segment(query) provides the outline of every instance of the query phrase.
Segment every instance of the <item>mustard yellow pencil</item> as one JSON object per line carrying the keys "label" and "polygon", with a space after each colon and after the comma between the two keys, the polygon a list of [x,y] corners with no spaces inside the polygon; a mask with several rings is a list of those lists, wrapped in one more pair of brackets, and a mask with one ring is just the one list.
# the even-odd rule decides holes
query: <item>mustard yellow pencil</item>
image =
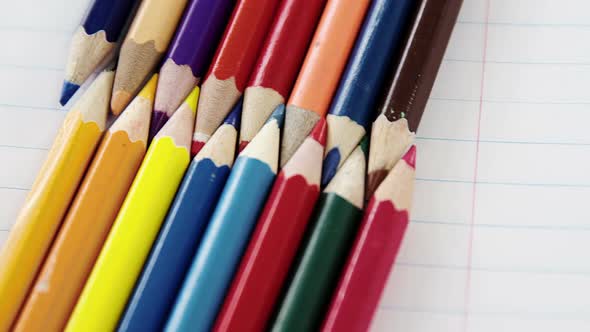
{"label": "mustard yellow pencil", "polygon": [[15,319],[19,309],[24,301],[48,250],[52,240],[59,227],[81,179],[105,128],[106,117],[108,112],[109,98],[114,78],[114,71],[106,71],[100,74],[85,94],[67,114],[44,163],[21,210],[14,226],[0,254],[0,331],[7,331]]}
{"label": "mustard yellow pencil", "polygon": [[100,332],[114,330],[154,241],[190,160],[190,147],[199,89],[195,88],[153,140],[102,250],[66,327],[66,331]]}

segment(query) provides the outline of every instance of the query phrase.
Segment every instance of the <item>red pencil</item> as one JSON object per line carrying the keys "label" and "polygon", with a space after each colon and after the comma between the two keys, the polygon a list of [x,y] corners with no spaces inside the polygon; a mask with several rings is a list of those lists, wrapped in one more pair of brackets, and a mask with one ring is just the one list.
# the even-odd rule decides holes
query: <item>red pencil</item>
{"label": "red pencil", "polygon": [[240,135],[240,149],[241,151],[260,129],[268,117],[279,104],[284,103],[290,92],[302,63],[311,38],[326,0],[283,0],[281,4],[249,80],[245,92]]}
{"label": "red pencil", "polygon": [[375,192],[368,205],[359,231],[341,278],[322,328],[322,332],[363,332],[368,330],[374,312],[377,305],[400,246],[409,220],[409,213],[412,199],[415,173],[415,163],[416,149],[413,145],[409,150],[390,172]]}
{"label": "red pencil", "polygon": [[319,186],[323,153],[326,137],[326,123],[324,118],[316,124],[313,130],[279,174],[249,244],[217,320],[214,331],[219,332],[239,331],[244,332],[262,331],[266,326],[303,234],[308,220],[319,194]]}
{"label": "red pencil", "polygon": [[244,91],[248,79],[273,19],[279,0],[240,0],[236,5],[201,88],[200,96],[191,152],[193,156],[197,154],[220,125]]}

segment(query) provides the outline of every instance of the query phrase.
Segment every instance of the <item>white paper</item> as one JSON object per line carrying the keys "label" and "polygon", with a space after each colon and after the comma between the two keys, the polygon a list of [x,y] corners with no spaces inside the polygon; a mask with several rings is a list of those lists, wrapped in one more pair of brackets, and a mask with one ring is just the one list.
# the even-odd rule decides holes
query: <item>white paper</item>
{"label": "white paper", "polygon": [[590,331],[590,209],[588,205],[590,194],[590,41],[590,3],[583,0],[465,0],[461,13],[418,133],[417,179],[414,208],[407,234],[372,326],[372,331],[468,331],[472,332],[523,331]]}

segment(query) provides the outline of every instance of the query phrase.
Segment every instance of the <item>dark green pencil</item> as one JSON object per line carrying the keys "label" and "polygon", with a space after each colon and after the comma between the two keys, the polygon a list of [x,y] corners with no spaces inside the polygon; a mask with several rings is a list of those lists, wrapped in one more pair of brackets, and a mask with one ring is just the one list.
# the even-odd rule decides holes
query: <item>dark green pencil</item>
{"label": "dark green pencil", "polygon": [[302,246],[300,252],[300,259],[294,271],[294,275],[279,309],[277,317],[272,327],[272,332],[290,332],[313,331],[319,328],[333,292],[337,284],[339,274],[345,261],[358,227],[362,213],[368,140],[365,138],[348,158],[325,189],[321,196],[310,223],[311,228],[306,241]]}

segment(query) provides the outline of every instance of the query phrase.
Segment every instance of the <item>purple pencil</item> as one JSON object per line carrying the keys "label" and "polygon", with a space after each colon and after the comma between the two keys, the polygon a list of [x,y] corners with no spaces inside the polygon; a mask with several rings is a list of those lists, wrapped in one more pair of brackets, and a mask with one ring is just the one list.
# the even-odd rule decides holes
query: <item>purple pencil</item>
{"label": "purple pencil", "polygon": [[206,70],[234,4],[236,0],[191,0],[186,10],[165,58],[160,72],[150,130],[150,141],[157,133],[186,97],[199,82]]}

